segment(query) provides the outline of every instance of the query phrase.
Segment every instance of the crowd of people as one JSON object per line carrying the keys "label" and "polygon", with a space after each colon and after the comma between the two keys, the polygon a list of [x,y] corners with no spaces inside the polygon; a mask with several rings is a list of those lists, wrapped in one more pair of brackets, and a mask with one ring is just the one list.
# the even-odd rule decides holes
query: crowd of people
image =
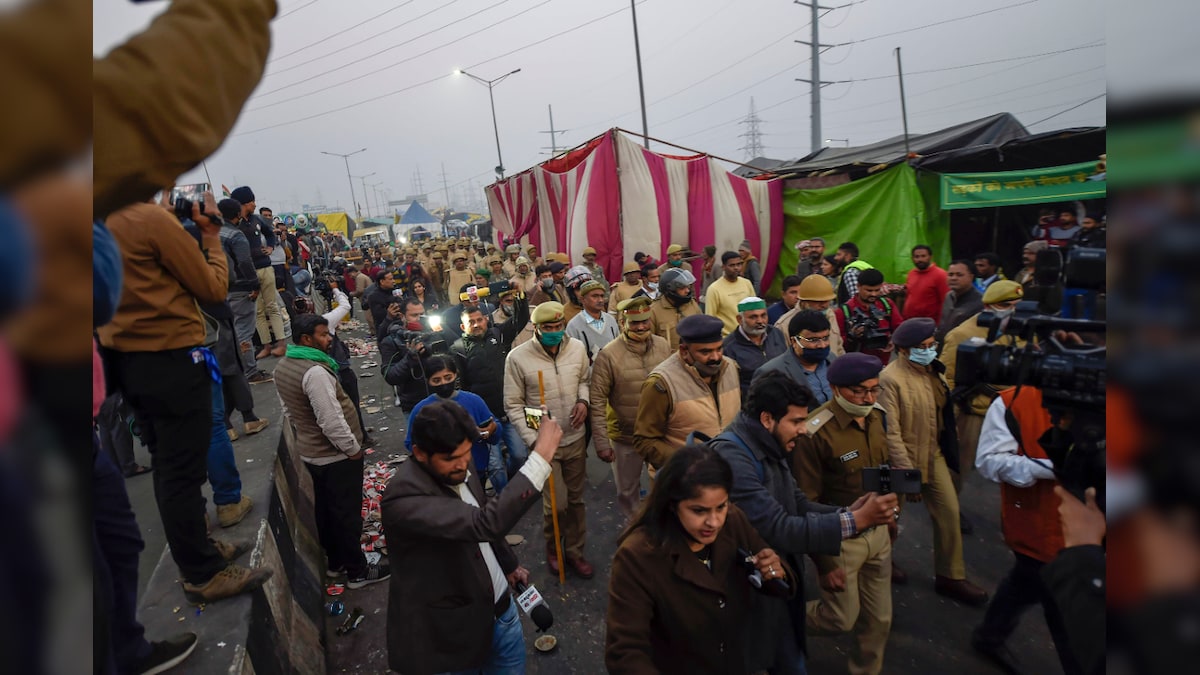
{"label": "crowd of people", "polygon": [[[933,522],[934,592],[966,605],[987,608],[971,644],[1006,669],[1020,668],[1004,645],[1027,605],[1042,602],[1065,672],[1084,672],[1072,652],[1062,616],[1038,574],[1062,549],[1058,491],[1038,439],[1050,425],[1035,388],[955,387],[957,347],[987,334],[980,312],[1005,316],[1038,281],[1024,269],[1008,281],[989,252],[939,268],[929,246],[916,245],[901,294],[847,241],[826,257],[823,239],[801,241],[798,272],[781,280],[779,301],[767,303],[759,264],[746,241],[738,251],[694,253],[674,243],[661,262],[641,253],[610,281],[589,246],[575,262],[567,253],[453,237],[373,246],[277,219],[244,185],[219,202],[209,194],[185,211],[162,204],[137,204],[113,213],[104,225],[123,255],[125,292],[112,320],[96,332],[112,392],[97,423],[112,459],[129,477],[151,470],[132,463],[127,419],[152,451],[159,509],[188,602],[211,602],[256,589],[272,572],[235,563],[245,548],[213,537],[199,489],[211,482],[221,528],[235,525],[251,511],[232,459],[233,411],[241,413],[243,433],[257,434],[271,423],[254,415],[251,385],[274,381],[291,445],[310,473],[326,578],[355,588],[390,580],[388,639],[390,667],[401,672],[521,672],[525,651],[510,591],[529,579],[503,537],[540,497],[547,570],[589,579],[611,563],[605,661],[610,672],[805,673],[806,635],[853,634],[849,672],[881,673],[892,620],[891,587],[908,579],[892,558],[905,505],[922,501]],[[379,347],[380,369],[407,421],[404,462],[382,496],[382,526],[392,544],[388,557],[370,563],[361,550],[363,454],[374,445],[362,417],[357,380],[336,330],[353,313],[361,313]],[[973,530],[958,504],[971,469],[1003,485],[1004,531],[1018,562],[993,595],[966,578],[963,535]],[[586,468],[589,448],[612,468],[616,502],[627,524],[612,562],[588,558]],[[882,466],[919,473],[919,488],[902,495],[864,490],[864,470]],[[1061,220],[1040,225],[1025,252],[1027,266],[1069,230]],[[804,597],[804,557],[817,570],[819,594]],[[1070,232],[1095,244],[1096,218]],[[272,373],[259,365],[277,357]]]}

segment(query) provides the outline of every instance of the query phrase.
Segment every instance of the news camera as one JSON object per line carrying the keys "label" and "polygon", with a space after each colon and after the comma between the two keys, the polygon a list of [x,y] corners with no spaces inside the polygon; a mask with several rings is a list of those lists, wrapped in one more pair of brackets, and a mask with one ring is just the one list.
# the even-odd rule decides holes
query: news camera
{"label": "news camera", "polygon": [[428,349],[429,355],[449,354],[449,346],[441,329],[441,316],[429,316],[421,316],[420,322],[422,327],[418,329],[409,329],[400,321],[393,323],[389,328],[389,332],[395,335],[405,344],[421,343]]}
{"label": "news camera", "polygon": [[[1037,440],[1050,457],[1059,483],[1082,500],[1087,487],[1096,487],[1100,507],[1104,505],[1105,455],[1106,348],[1102,340],[1096,344],[1084,343],[1081,335],[1106,333],[1106,322],[1086,317],[1094,314],[1104,287],[1104,250],[1077,248],[1065,252],[1055,249],[1040,252],[1034,278],[1042,289],[1062,289],[1061,316],[1044,311],[1059,298],[1051,293],[1019,302],[1012,313],[1004,318],[986,310],[979,315],[977,324],[990,330],[986,342],[975,340],[960,345],[957,353],[955,394],[960,395],[988,387],[1035,387],[1042,392],[1043,406],[1050,412],[1054,425],[1039,439],[1023,439],[1027,444]],[[1017,340],[997,345],[999,336],[1012,336]]]}
{"label": "news camera", "polygon": [[864,350],[883,350],[887,348],[890,342],[890,332],[880,329],[880,322],[888,318],[888,313],[874,305],[867,309],[856,307],[849,311],[846,320],[847,331],[844,337],[858,348]]}

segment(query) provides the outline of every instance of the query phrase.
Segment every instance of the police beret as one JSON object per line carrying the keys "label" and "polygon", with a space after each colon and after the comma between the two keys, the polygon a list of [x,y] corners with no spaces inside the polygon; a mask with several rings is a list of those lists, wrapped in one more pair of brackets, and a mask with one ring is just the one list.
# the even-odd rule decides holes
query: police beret
{"label": "police beret", "polygon": [[682,343],[695,344],[722,342],[722,332],[724,325],[720,318],[704,314],[697,314],[685,317],[677,323],[676,331]]}
{"label": "police beret", "polygon": [[851,352],[837,358],[828,368],[827,377],[829,384],[836,386],[851,386],[856,385],[864,381],[877,378],[883,367],[881,361],[875,356],[859,352]]}
{"label": "police beret", "polygon": [[651,314],[651,306],[652,302],[648,296],[642,295],[637,296],[624,300],[617,304],[617,308],[623,315],[627,321],[639,321],[649,319]]}
{"label": "police beret", "polygon": [[926,317],[914,317],[904,321],[893,331],[892,341],[895,346],[906,349],[916,346],[934,335],[936,324],[933,319]]}
{"label": "police beret", "polygon": [[536,306],[531,313],[531,319],[532,323],[537,324],[552,323],[564,320],[564,308],[562,304],[554,301],[547,301]]}
{"label": "police beret", "polygon": [[984,294],[982,300],[984,305],[1023,299],[1023,289],[1021,285],[1014,281],[1008,280],[998,280],[989,285]]}

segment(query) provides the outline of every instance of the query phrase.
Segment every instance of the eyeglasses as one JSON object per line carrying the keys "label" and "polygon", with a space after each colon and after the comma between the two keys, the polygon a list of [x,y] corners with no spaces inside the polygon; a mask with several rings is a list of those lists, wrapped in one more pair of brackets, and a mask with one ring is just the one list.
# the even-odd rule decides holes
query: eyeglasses
{"label": "eyeglasses", "polygon": [[803,346],[823,344],[829,344],[830,340],[830,336],[808,338],[797,335],[794,339],[800,342]]}
{"label": "eyeglasses", "polygon": [[882,392],[882,387],[876,386],[869,389],[859,386],[851,386],[846,389],[856,397],[877,396]]}

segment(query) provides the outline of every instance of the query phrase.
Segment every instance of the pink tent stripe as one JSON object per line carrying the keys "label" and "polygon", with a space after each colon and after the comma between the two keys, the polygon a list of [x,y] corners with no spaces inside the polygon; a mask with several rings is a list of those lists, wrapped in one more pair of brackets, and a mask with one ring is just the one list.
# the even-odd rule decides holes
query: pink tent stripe
{"label": "pink tent stripe", "polygon": [[771,245],[766,252],[766,264],[763,270],[762,288],[769,288],[777,272],[784,242],[784,236],[785,224],[782,207],[782,200],[783,180],[773,180],[768,183],[767,188],[768,192],[770,224],[769,228]]}
{"label": "pink tent stripe", "polygon": [[643,148],[642,156],[647,165],[653,183],[658,219],[658,227],[660,231],[660,250],[656,252],[659,259],[665,259],[666,249],[670,244],[672,218],[669,180],[666,167],[666,158]]}
{"label": "pink tent stripe", "polygon": [[715,218],[711,178],[708,158],[701,158],[687,162],[688,184],[687,206],[688,210],[688,232],[690,245],[694,248],[700,248],[715,242]]}

